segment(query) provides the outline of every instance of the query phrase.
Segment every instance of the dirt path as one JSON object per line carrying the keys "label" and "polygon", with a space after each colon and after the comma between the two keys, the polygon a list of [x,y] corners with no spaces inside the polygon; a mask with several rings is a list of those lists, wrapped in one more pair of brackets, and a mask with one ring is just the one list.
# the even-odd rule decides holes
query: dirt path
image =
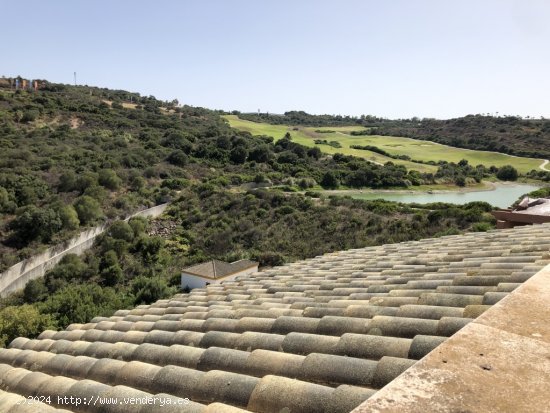
{"label": "dirt path", "polygon": [[546,171],[550,171],[550,169],[547,169],[546,166],[550,161],[548,160],[544,160],[542,164],[538,167],[542,170]]}

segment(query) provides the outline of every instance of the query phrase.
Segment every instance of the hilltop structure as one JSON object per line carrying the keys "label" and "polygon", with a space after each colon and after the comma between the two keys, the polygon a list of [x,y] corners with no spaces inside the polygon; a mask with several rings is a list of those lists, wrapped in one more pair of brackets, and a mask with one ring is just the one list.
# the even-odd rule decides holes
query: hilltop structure
{"label": "hilltop structure", "polygon": [[[550,262],[550,225],[545,224],[340,251],[210,285],[154,303],[116,312],[112,317],[97,317],[87,324],[73,324],[63,331],[44,331],[37,339],[17,338],[0,355],[0,411],[29,411],[16,406],[27,396],[50,397],[51,404],[35,404],[32,411],[149,412],[237,413],[241,412],[346,413],[356,408],[356,412],[478,411],[489,412],[545,411],[548,405],[547,391],[550,386],[550,270],[543,270]],[[164,406],[135,404],[153,397],[163,401]],[[133,398],[134,404],[106,404],[106,400],[127,400]],[[81,405],[62,402],[71,396]]]}

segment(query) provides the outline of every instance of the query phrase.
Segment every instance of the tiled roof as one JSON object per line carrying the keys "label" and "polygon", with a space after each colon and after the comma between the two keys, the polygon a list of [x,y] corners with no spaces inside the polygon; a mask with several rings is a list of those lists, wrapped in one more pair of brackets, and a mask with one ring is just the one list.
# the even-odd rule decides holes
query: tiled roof
{"label": "tiled roof", "polygon": [[[0,355],[0,389],[12,397],[5,406],[13,406],[18,396],[38,395],[51,396],[77,395],[83,398],[160,395],[171,398],[186,397],[192,401],[184,407],[131,409],[127,406],[57,406],[74,411],[134,412],[279,412],[328,413],[349,412],[512,291],[550,262],[550,225],[538,225],[485,233],[476,233],[337,252],[238,278],[130,310],[120,310],[111,317],[98,317],[86,324],[73,324],[64,331],[45,331],[36,339],[17,338]],[[0,393],[0,408],[4,396]]]}
{"label": "tiled roof", "polygon": [[231,263],[213,259],[209,261],[184,268],[183,272],[208,278],[215,279],[221,278],[244,270],[258,266],[257,262],[246,260],[241,260]]}

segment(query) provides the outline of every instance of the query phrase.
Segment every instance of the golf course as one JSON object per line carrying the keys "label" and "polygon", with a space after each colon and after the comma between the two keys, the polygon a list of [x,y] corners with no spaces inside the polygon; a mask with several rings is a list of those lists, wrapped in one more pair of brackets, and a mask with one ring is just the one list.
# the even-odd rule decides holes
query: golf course
{"label": "golf course", "polygon": [[[361,157],[373,162],[383,164],[388,161],[404,165],[409,169],[416,170],[420,172],[433,172],[437,171],[437,166],[398,159],[394,159],[369,150],[351,148],[352,145],[369,146],[374,146],[392,155],[408,155],[411,159],[427,162],[432,161],[437,163],[442,160],[458,163],[462,159],[468,160],[469,164],[501,167],[505,165],[512,165],[521,173],[526,173],[532,170],[544,169],[545,159],[540,159],[519,157],[495,152],[481,151],[458,148],[427,141],[400,137],[370,135],[352,136],[351,132],[366,129],[360,126],[326,127],[309,127],[278,125],[248,121],[241,119],[236,115],[224,115],[231,127],[257,135],[271,136],[276,140],[281,138],[288,132],[296,143],[311,147],[317,146],[325,153],[331,154],[339,153]],[[326,141],[326,144],[315,144],[316,140]],[[330,145],[335,142],[342,147]]]}

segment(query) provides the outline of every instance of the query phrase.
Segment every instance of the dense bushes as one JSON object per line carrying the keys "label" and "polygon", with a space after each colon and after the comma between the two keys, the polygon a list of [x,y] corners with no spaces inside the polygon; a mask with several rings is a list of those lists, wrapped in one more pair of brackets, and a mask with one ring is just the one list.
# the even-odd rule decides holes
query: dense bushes
{"label": "dense bushes", "polygon": [[[152,301],[174,294],[178,285],[181,268],[210,258],[233,260],[244,258],[258,259],[262,265],[275,265],[332,251],[490,227],[493,221],[484,207],[435,205],[426,210],[380,201],[365,202],[348,198],[312,199],[308,196],[264,190],[242,193],[231,187],[255,181],[262,185],[283,185],[287,192],[315,187],[318,183],[328,188],[343,186],[358,188],[404,187],[433,182],[434,176],[407,171],[405,167],[391,163],[381,166],[356,157],[339,154],[324,157],[319,148],[307,148],[292,141],[289,135],[281,137],[252,137],[249,133],[232,131],[216,112],[168,103],[133,94],[133,99],[140,107],[128,110],[122,103],[128,92],[49,84],[44,90],[35,94],[0,94],[4,100],[1,107],[0,202],[2,244],[0,254],[4,264],[13,263],[13,251],[29,253],[41,243],[55,242],[84,226],[95,225],[108,220],[115,221],[107,232],[97,238],[96,245],[82,256],[67,255],[44,278],[28,283],[24,290],[3,301],[0,307],[0,324],[5,326],[4,342],[20,334],[33,336],[46,327],[61,328],[70,323],[88,321],[94,316],[111,314],[114,310]],[[125,222],[115,220],[140,207],[175,199],[167,218],[169,231],[148,230],[145,220],[137,218]],[[485,171],[461,163],[440,165],[439,178],[481,177]],[[35,121],[22,122],[25,104],[40,112]],[[327,123],[350,123],[350,118],[325,118]],[[307,119],[307,114],[297,112],[290,115],[293,119]],[[29,326],[25,331],[16,329],[18,324]],[[111,107],[102,100],[113,101]]]}
{"label": "dense bushes", "polygon": [[34,337],[44,330],[50,328],[55,327],[55,323],[50,315],[40,313],[36,307],[32,305],[25,304],[17,306],[8,306],[0,310],[0,347],[3,347],[16,337],[22,336],[29,337]]}
{"label": "dense bushes", "polygon": [[[313,200],[307,196],[264,190],[236,193],[208,184],[201,184],[185,188],[170,208],[166,217],[154,221],[151,229],[144,218],[132,218],[129,222],[117,221],[98,238],[94,247],[81,256],[67,255],[43,278],[29,282],[23,291],[6,299],[1,306],[10,307],[5,316],[7,329],[3,340],[12,340],[19,330],[9,327],[25,321],[14,316],[14,309],[25,306],[24,317],[29,317],[29,328],[23,331],[24,335],[35,336],[42,328],[62,328],[71,323],[86,322],[97,315],[108,315],[117,309],[148,303],[174,294],[178,286],[182,267],[213,258],[230,261],[245,258],[258,260],[262,266],[280,265],[286,262],[315,256],[326,252],[456,233],[465,230],[486,230],[493,227],[493,219],[488,212],[492,208],[486,203],[473,203],[462,206],[439,204],[408,206],[381,200],[364,201],[343,197]],[[156,236],[156,228],[172,228],[162,237]],[[0,310],[1,324],[4,310]]]}
{"label": "dense bushes", "polygon": [[[184,255],[188,263],[208,257],[233,259],[236,251],[244,258],[255,258],[265,265],[275,264],[313,256],[329,251],[414,239],[468,229],[476,223],[483,222],[492,227],[494,220],[488,212],[492,208],[486,203],[473,203],[462,206],[439,204],[414,208],[386,201],[364,201],[334,196],[329,200],[312,202],[310,198],[300,195],[287,195],[265,190],[256,190],[246,195],[217,191],[202,198],[188,189],[182,195],[182,199],[169,208],[169,215],[177,222],[181,222],[181,230],[175,232],[167,242],[171,245],[182,242],[189,246]],[[201,216],[197,218],[196,211],[201,211]]]}
{"label": "dense bushes", "polygon": [[[290,135],[277,137],[253,137],[249,133],[235,131],[214,111],[186,106],[180,106],[127,92],[46,83],[46,87],[37,93],[10,94],[0,89],[2,129],[0,161],[0,239],[0,271],[15,259],[25,257],[20,247],[39,248],[40,244],[66,239],[78,229],[121,217],[141,207],[168,201],[192,182],[208,182],[216,187],[249,183],[261,175],[265,184],[286,186],[289,191],[311,188],[327,178],[324,185],[328,187],[344,186],[380,188],[390,186],[404,187],[429,182],[430,178],[391,164],[379,166],[362,159],[342,155],[324,156],[318,147],[308,148],[291,141]],[[18,218],[23,212],[19,208],[31,205],[48,212],[42,217],[35,213]],[[22,108],[39,111],[36,121],[21,122],[23,114]],[[44,219],[50,221],[49,227],[42,231],[33,230],[30,223]],[[140,105],[132,110],[125,105],[128,95]],[[289,115],[295,120],[307,118],[307,114],[297,112]],[[335,124],[349,122],[350,118],[336,118]],[[20,219],[15,224],[7,224],[15,219]],[[64,209],[59,206],[73,205]]]}

